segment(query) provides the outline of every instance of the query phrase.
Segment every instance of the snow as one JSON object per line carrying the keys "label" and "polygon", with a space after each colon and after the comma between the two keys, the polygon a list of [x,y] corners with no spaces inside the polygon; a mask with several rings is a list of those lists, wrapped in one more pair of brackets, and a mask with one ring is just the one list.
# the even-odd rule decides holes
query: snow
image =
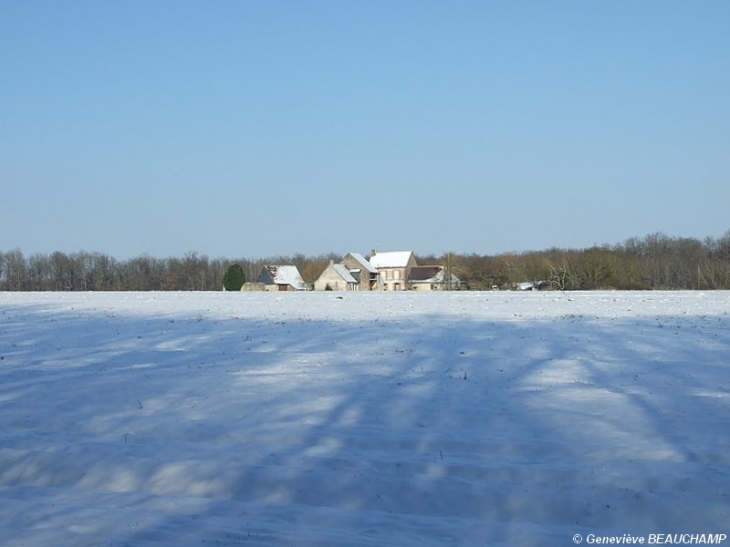
{"label": "snow", "polygon": [[357,284],[359,282],[355,279],[347,268],[347,267],[341,264],[333,264],[333,267],[336,273],[347,283]]}
{"label": "snow", "polygon": [[296,545],[300,546],[573,545],[573,534],[606,536],[730,532],[730,292],[451,293],[220,293],[0,293],[0,537],[4,546]]}
{"label": "snow", "polygon": [[370,262],[375,269],[384,268],[392,268],[407,267],[408,264],[413,255],[412,251],[390,251],[388,252],[378,252],[370,257]]}
{"label": "snow", "polygon": [[352,257],[359,263],[369,272],[377,275],[378,271],[365,257],[358,253],[347,253]]}
{"label": "snow", "polygon": [[264,267],[275,284],[280,285],[289,285],[293,287],[297,290],[305,290],[306,286],[296,266],[292,265],[272,265]]}

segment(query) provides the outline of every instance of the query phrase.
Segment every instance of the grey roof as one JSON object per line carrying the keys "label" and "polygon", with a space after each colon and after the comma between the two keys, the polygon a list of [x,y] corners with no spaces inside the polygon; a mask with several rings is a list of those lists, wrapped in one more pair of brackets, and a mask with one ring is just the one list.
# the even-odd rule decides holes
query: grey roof
{"label": "grey roof", "polygon": [[358,253],[349,253],[349,255],[359,262],[363,267],[373,274],[377,274],[378,270],[362,255]]}
{"label": "grey roof", "polygon": [[[420,282],[425,283],[445,283],[445,269],[440,266],[416,266],[411,269],[409,281],[416,283]],[[461,283],[459,279],[453,274],[451,274],[451,283],[457,285]]]}
{"label": "grey roof", "polygon": [[441,279],[443,279],[443,267],[439,266],[416,266],[411,269],[410,274],[410,281],[424,281],[435,280],[439,273],[441,274]]}
{"label": "grey roof", "polygon": [[358,284],[358,282],[351,274],[347,267],[341,264],[334,264],[333,267],[338,274],[348,283]]}

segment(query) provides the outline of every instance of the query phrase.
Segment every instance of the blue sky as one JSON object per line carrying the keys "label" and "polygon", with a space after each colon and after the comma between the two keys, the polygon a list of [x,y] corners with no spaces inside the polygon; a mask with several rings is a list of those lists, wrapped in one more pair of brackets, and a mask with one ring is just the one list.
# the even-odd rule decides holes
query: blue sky
{"label": "blue sky", "polygon": [[25,253],[88,250],[123,258],[147,254],[163,257],[194,251],[214,257],[260,257],[283,254],[411,249],[422,254],[450,251],[481,254],[614,243],[656,232],[689,237],[722,236],[730,227],[730,2],[724,1],[370,1],[30,1],[0,0],[0,250],[19,248]]}

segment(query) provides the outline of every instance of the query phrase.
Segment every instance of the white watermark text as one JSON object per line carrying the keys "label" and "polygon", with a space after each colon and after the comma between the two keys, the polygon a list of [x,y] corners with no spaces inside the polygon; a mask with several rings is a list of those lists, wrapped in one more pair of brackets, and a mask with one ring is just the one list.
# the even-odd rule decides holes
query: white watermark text
{"label": "white watermark text", "polygon": [[716,534],[700,533],[670,533],[664,534],[660,533],[643,536],[636,536],[627,533],[622,535],[604,536],[591,533],[584,537],[580,534],[575,534],[572,541],[576,544],[584,543],[594,545],[632,545],[636,544],[647,545],[697,545],[702,544],[709,545],[713,544],[718,545],[723,543],[727,538],[727,534],[721,533]]}

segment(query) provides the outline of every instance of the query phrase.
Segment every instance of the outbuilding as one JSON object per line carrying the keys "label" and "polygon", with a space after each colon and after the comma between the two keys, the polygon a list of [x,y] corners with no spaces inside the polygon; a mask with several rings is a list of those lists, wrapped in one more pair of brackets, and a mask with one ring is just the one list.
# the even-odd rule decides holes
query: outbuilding
{"label": "outbuilding", "polygon": [[268,265],[263,267],[256,281],[264,285],[266,291],[302,291],[308,289],[299,272],[297,267],[293,265]]}
{"label": "outbuilding", "polygon": [[350,272],[346,266],[342,264],[334,264],[334,260],[330,260],[329,264],[326,268],[314,283],[314,290],[353,291],[358,290],[359,286],[358,281]]}

